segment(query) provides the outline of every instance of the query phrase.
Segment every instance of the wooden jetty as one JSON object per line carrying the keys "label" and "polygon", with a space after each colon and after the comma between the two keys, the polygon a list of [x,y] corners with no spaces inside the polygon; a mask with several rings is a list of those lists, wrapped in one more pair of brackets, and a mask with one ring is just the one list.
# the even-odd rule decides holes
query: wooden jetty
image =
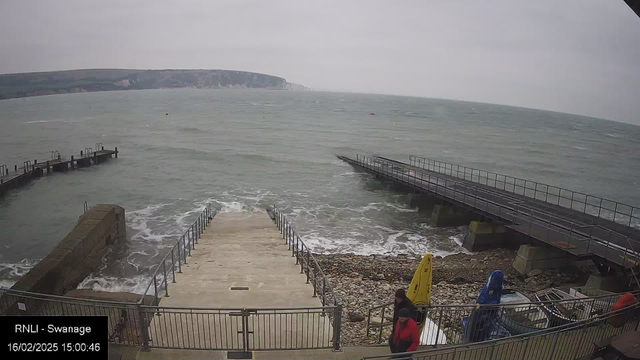
{"label": "wooden jetty", "polygon": [[5,165],[0,165],[0,196],[4,195],[8,190],[17,188],[26,184],[33,179],[57,172],[64,172],[68,171],[100,164],[113,157],[118,158],[118,149],[116,146],[113,150],[105,149],[102,143],[97,143],[94,148],[86,148],[80,151],[79,156],[71,155],[70,158],[63,158],[58,151],[51,151],[50,159],[38,162],[36,158],[32,163],[30,160],[24,161],[22,166],[14,165],[12,170]]}

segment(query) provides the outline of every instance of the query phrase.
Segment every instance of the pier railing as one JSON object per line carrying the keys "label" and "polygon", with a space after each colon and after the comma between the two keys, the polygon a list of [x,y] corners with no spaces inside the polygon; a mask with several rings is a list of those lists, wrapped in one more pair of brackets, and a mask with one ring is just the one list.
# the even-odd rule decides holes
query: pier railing
{"label": "pier railing", "polygon": [[410,165],[442,174],[451,176],[512,193],[535,199],[612,221],[616,223],[632,227],[640,227],[640,208],[619,202],[588,194],[517,177],[492,172],[411,155],[409,159]]}
{"label": "pier railing", "polygon": [[521,359],[536,360],[540,359],[559,360],[571,360],[585,357],[599,350],[594,344],[625,332],[639,330],[640,318],[638,314],[640,303],[625,308],[588,319],[556,327],[504,338],[473,343],[468,343],[407,353],[367,356],[363,360],[386,359],[440,360],[485,359]]}
{"label": "pier railing", "polygon": [[[419,324],[425,321],[425,329],[430,335],[428,345],[436,346],[443,345],[454,345],[476,340],[481,337],[495,338],[529,332],[549,327],[554,327],[608,313],[612,311],[613,305],[624,293],[617,293],[584,298],[538,302],[506,303],[495,305],[487,305],[467,304],[416,306],[416,319]],[[391,302],[370,308],[367,317],[367,337],[379,343],[387,341],[392,325],[394,304]],[[472,321],[471,318],[481,318],[485,315],[490,316],[497,315],[497,320],[492,329],[483,329],[481,322]],[[631,293],[636,297],[640,296],[640,289]],[[463,328],[463,318],[467,319],[467,329]]]}
{"label": "pier railing", "polygon": [[586,225],[569,220],[552,213],[534,209],[508,195],[497,192],[486,193],[486,189],[479,185],[446,177],[429,171],[424,172],[418,168],[403,163],[381,158],[373,158],[357,155],[355,163],[360,166],[412,188],[429,192],[450,202],[471,210],[508,223],[522,233],[578,256],[596,256],[627,268],[631,268],[640,253],[640,242],[616,231],[596,225]]}
{"label": "pier railing", "polygon": [[322,306],[336,306],[340,304],[340,300],[336,297],[329,278],[325,275],[319,264],[311,252],[310,248],[302,241],[289,222],[284,214],[274,205],[275,222],[291,252],[296,261],[296,265],[300,265],[300,274],[306,274],[307,283],[313,284],[313,297],[320,296],[321,300]]}
{"label": "pier railing", "polygon": [[162,296],[169,296],[169,283],[176,283],[176,272],[182,273],[182,265],[187,263],[187,259],[191,256],[191,251],[195,249],[199,237],[216,215],[217,211],[212,209],[211,205],[207,204],[205,208],[194,222],[183,234],[170,250],[156,266],[147,286],[138,303],[142,304],[146,295],[153,295],[153,305],[158,305]]}

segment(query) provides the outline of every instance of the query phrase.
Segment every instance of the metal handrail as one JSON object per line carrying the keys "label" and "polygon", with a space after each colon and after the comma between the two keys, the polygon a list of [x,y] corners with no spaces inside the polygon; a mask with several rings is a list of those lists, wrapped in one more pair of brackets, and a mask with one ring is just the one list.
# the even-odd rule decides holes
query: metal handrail
{"label": "metal handrail", "polygon": [[[542,306],[549,308],[553,308],[561,306],[568,310],[574,310],[582,305],[594,309],[610,311],[610,307],[625,293],[630,293],[636,297],[640,296],[640,290],[629,292],[617,293],[588,297],[572,299],[541,301],[534,301],[514,303],[503,303],[495,305],[467,304],[417,305],[415,311],[422,314],[433,313],[438,313],[441,318],[443,314],[453,313],[457,315],[470,313],[473,311],[489,311],[507,309],[512,308],[516,305],[519,309],[523,307],[536,308]],[[392,322],[387,321],[385,316],[394,303],[391,302],[379,305],[368,309],[366,335],[371,336],[371,330],[378,329],[378,342],[382,341],[382,328],[392,326]],[[382,321],[379,323],[373,323],[372,318],[378,317],[377,313]],[[603,305],[609,306],[605,310]]]}
{"label": "metal handrail", "polygon": [[[617,329],[613,327],[600,327],[600,336],[590,334],[588,338],[584,339],[585,330],[617,320],[622,320],[620,333],[627,331],[637,331],[640,326],[640,320],[635,315],[640,309],[640,302],[636,304],[614,311],[591,318],[555,327],[503,338],[472,343],[459,344],[442,348],[435,348],[403,353],[366,356],[362,360],[377,359],[409,358],[424,360],[433,358],[442,359],[459,359],[456,356],[458,351],[464,351],[464,358],[494,358],[492,355],[487,357],[487,352],[494,354],[497,350],[504,356],[507,352],[511,351],[513,355],[507,358],[519,359],[530,358],[541,358],[542,354],[538,354],[538,357],[531,357],[532,353],[527,353],[527,349],[531,352],[540,351],[534,347],[527,347],[532,339],[548,337],[550,339],[555,336],[552,347],[544,350],[551,350],[551,356],[543,358],[552,359],[558,348],[566,353],[566,349],[558,340],[563,333],[576,330],[583,330],[579,337],[578,346],[575,342],[571,343],[576,347],[574,356],[561,358],[580,358],[591,353],[587,352],[593,349],[592,343],[598,340],[607,338],[617,333]],[[514,348],[513,343],[526,341],[523,354],[522,349]],[[587,347],[579,346],[584,342]],[[570,347],[568,351],[575,351]]]}
{"label": "metal handrail", "polygon": [[[273,207],[276,224],[292,253],[292,257],[296,257],[296,265],[300,265],[300,273],[306,273],[307,283],[312,282],[314,292],[313,296],[316,297],[319,292],[321,296],[321,302],[323,306],[327,306],[327,292],[333,300],[333,306],[337,306],[341,304],[339,300],[335,295],[334,290],[329,279],[324,273],[322,269],[308,247],[300,238],[297,233],[293,229],[285,215],[280,210],[275,204]],[[318,285],[318,279],[320,279],[321,285]]]}
{"label": "metal handrail", "polygon": [[0,287],[0,294],[9,294],[32,299],[50,301],[59,301],[67,303],[88,303],[97,304],[104,305],[102,304],[121,305],[131,305],[135,306],[138,303],[128,302],[123,302],[111,300],[101,300],[86,298],[75,298],[66,296],[47,294],[25,291],[8,288]]}
{"label": "metal handrail", "polygon": [[[182,272],[182,264],[187,264],[187,257],[191,257],[191,250],[195,250],[195,245],[198,239],[217,213],[217,211],[211,209],[211,204],[207,204],[194,223],[190,226],[176,243],[172,247],[170,251],[166,253],[162,260],[158,263],[153,273],[145,290],[139,299],[138,304],[143,304],[144,298],[150,290],[153,284],[153,294],[154,298],[153,305],[158,305],[159,301],[159,291],[165,290],[164,296],[169,296],[169,293],[168,270],[171,274],[172,283],[176,283],[176,268],[178,273]],[[169,268],[167,271],[167,263],[170,255],[170,263]],[[160,282],[157,281],[159,276],[161,276]],[[160,270],[163,273],[159,274]]]}
{"label": "metal handrail", "polygon": [[[572,241],[576,243],[588,240],[587,251],[584,255],[593,254],[588,252],[591,247],[591,240],[606,248],[604,259],[620,264],[619,259],[615,257],[609,258],[610,249],[622,252],[620,255],[626,265],[629,256],[637,257],[633,245],[630,249],[610,242],[612,234],[617,234],[625,238],[628,243],[640,243],[640,242],[625,235],[609,230],[605,240],[594,236],[593,232],[586,234],[578,230],[584,226],[571,221],[563,219],[564,224],[552,220],[550,213],[547,220],[533,213],[538,211],[522,205],[520,210],[468,192],[474,190],[483,193],[486,189],[463,182],[453,180],[422,172],[414,167],[403,163],[370,158],[362,155],[356,155],[356,161],[359,165],[384,175],[392,176],[397,180],[404,181],[410,186],[423,188],[426,184],[427,190],[441,196],[445,196],[451,201],[468,208],[485,213],[491,217],[515,224],[529,226],[529,236],[535,220],[536,227],[541,227],[547,231],[545,240],[550,237],[552,231],[568,239],[568,247]],[[498,197],[510,203],[513,198],[497,193],[490,195]],[[415,175],[410,175],[411,171]],[[458,186],[464,190],[456,188]]]}
{"label": "metal handrail", "polygon": [[[463,179],[499,189],[498,183],[502,183],[502,190],[532,198],[574,210],[580,211],[579,207],[574,207],[574,203],[582,204],[582,212],[626,226],[632,227],[632,219],[637,219],[640,225],[640,208],[616,201],[576,191],[516,177],[449,163],[417,156],[409,155],[409,161],[411,165],[439,173],[461,178],[461,173]],[[628,217],[628,221],[620,222],[616,220],[617,215]],[[602,210],[613,212],[613,219],[607,218]],[[597,214],[587,213],[587,206],[598,210]],[[550,202],[549,195],[556,198],[557,202]],[[569,201],[569,206],[561,202],[561,198]],[[595,198],[597,205],[588,201]],[[623,208],[628,208],[629,212],[622,212]],[[522,188],[522,193],[517,192],[517,188]],[[549,192],[550,189],[557,189],[557,192]],[[610,203],[612,207],[602,206]],[[526,187],[532,183],[535,187]],[[526,190],[532,190],[533,197],[530,192]],[[466,176],[470,174],[470,180]],[[485,179],[484,184],[481,179]],[[639,216],[634,216],[635,212]],[[545,199],[541,198],[543,194]]]}

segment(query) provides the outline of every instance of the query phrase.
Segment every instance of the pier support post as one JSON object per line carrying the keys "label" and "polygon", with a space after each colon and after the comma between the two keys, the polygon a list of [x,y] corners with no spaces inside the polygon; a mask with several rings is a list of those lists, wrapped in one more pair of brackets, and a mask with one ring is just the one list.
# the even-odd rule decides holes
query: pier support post
{"label": "pier support post", "polygon": [[450,205],[434,205],[431,217],[431,222],[437,227],[451,227],[467,225],[470,221],[474,219],[474,215],[466,210],[460,209]]}
{"label": "pier support post", "polygon": [[417,208],[421,212],[427,212],[432,211],[436,203],[438,203],[438,199],[426,194],[409,193],[411,194],[407,194],[406,203],[409,208]]}
{"label": "pier support post", "polygon": [[574,259],[569,254],[551,247],[540,247],[529,245],[521,245],[514,260],[513,259],[512,267],[524,276],[532,270],[537,269],[543,270],[546,269],[553,269],[567,267],[573,265]]}
{"label": "pier support post", "polygon": [[625,290],[629,282],[627,278],[619,275],[615,273],[605,275],[599,274],[591,274],[586,282],[585,287],[599,289],[608,291],[613,292],[621,292]]}
{"label": "pier support post", "polygon": [[70,160],[71,168],[74,169],[75,167],[74,161],[74,157],[72,154],[71,157],[71,162]]}
{"label": "pier support post", "polygon": [[475,221],[471,221],[469,225],[469,232],[466,237],[463,246],[470,251],[477,251],[500,247],[503,245],[506,235],[506,230],[503,225],[499,224]]}
{"label": "pier support post", "polygon": [[118,149],[119,148],[115,147],[115,158],[118,158]]}

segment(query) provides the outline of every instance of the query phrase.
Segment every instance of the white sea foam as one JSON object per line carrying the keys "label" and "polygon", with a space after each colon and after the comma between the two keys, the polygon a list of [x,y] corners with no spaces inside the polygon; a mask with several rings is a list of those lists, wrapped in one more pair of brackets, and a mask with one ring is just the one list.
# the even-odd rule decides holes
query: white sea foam
{"label": "white sea foam", "polygon": [[616,133],[607,133],[606,135],[610,137],[617,138],[624,138],[624,135]]}
{"label": "white sea foam", "polygon": [[163,233],[153,229],[149,224],[150,222],[157,221],[166,221],[166,218],[159,215],[155,215],[157,211],[172,204],[165,203],[148,206],[142,209],[128,212],[127,215],[128,225],[137,232],[131,237],[131,241],[142,241],[150,243],[160,243],[172,234]]}
{"label": "white sea foam", "polygon": [[19,278],[25,274],[39,262],[39,260],[34,260],[24,259],[17,263],[0,263],[0,273],[5,275],[4,277],[14,278]]}
{"label": "white sea foam", "polygon": [[0,279],[0,287],[9,288],[15,284],[19,278],[23,276],[41,260],[34,260],[24,259],[17,263],[0,263],[0,275],[3,279]]}
{"label": "white sea foam", "polygon": [[301,235],[301,239],[315,252],[326,254],[335,253],[352,253],[358,255],[396,255],[400,254],[419,255],[429,252],[435,256],[446,256],[467,251],[460,246],[459,238],[463,238],[462,234],[450,237],[451,244],[444,244],[446,249],[443,249],[427,237],[419,234],[405,231],[397,231],[381,226],[374,227],[382,230],[377,238],[366,237],[362,234],[357,232],[352,232],[345,234],[350,236],[336,236],[321,234],[321,231],[316,231],[309,234]]}
{"label": "white sea foam", "polygon": [[121,278],[109,276],[106,277],[90,275],[79,284],[77,288],[80,289],[87,289],[96,291],[115,292],[126,292],[138,294],[143,294],[147,287],[149,280],[151,277],[147,275],[140,275],[129,278]]}
{"label": "white sea foam", "polygon": [[580,150],[586,150],[589,148],[577,146],[571,146],[574,148]]}
{"label": "white sea foam", "polygon": [[11,288],[17,281],[17,279],[0,279],[0,288]]}
{"label": "white sea foam", "polygon": [[385,202],[384,205],[391,208],[395,209],[396,211],[403,212],[418,212],[418,209],[412,209],[404,207],[402,207],[398,205],[387,202]]}
{"label": "white sea foam", "polygon": [[25,124],[42,123],[45,123],[58,121],[60,120],[33,120],[31,121],[27,121],[23,123]]}
{"label": "white sea foam", "polygon": [[338,178],[351,176],[358,175],[358,173],[351,171],[349,172],[343,173],[341,174],[333,175],[333,178]]}
{"label": "white sea foam", "polygon": [[458,235],[450,236],[449,239],[453,241],[465,251],[462,252],[467,252],[465,248],[462,247],[464,242],[464,234],[456,234]]}

